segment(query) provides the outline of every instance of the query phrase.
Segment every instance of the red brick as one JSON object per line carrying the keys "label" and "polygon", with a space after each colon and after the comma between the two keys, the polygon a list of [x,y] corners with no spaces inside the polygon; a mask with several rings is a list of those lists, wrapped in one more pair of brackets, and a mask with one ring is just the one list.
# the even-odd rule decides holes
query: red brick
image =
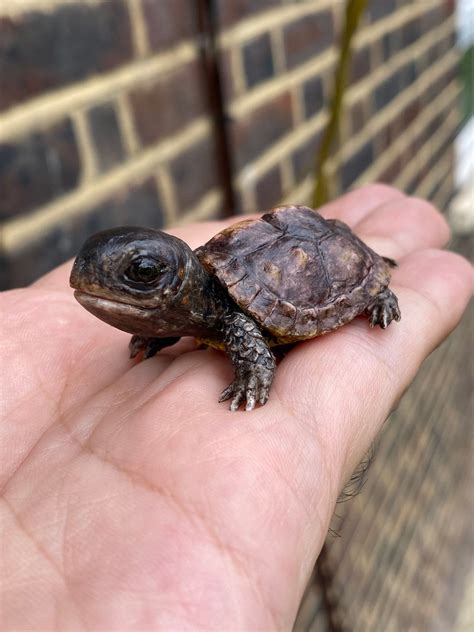
{"label": "red brick", "polygon": [[114,106],[110,103],[106,103],[95,106],[88,113],[88,118],[96,159],[97,165],[100,171],[105,171],[109,169],[123,161],[125,157],[125,153],[116,112]]}
{"label": "red brick", "polygon": [[371,165],[374,159],[374,154],[373,147],[371,142],[367,142],[352,156],[342,165],[340,171],[341,183],[343,190],[347,190],[352,183]]}
{"label": "red brick", "polygon": [[420,28],[423,33],[427,32],[433,29],[442,24],[444,17],[444,12],[441,6],[429,7],[428,5],[429,10],[420,17]]}
{"label": "red brick", "polygon": [[402,169],[402,162],[399,156],[396,156],[391,162],[378,177],[377,180],[385,183],[390,184],[394,183],[397,178],[400,174]]}
{"label": "red brick", "polygon": [[294,176],[296,183],[300,182],[311,173],[314,173],[316,167],[317,157],[322,136],[321,132],[318,132],[311,138],[297,148],[292,155],[292,160]]}
{"label": "red brick", "polygon": [[243,19],[251,16],[268,9],[281,6],[286,0],[215,0],[214,5],[218,22],[221,27],[227,27]]}
{"label": "red brick", "polygon": [[7,217],[32,210],[72,190],[78,182],[81,167],[75,134],[71,122],[67,119],[47,130],[7,143],[0,144],[0,217]]}
{"label": "red brick", "polygon": [[266,103],[243,118],[230,123],[230,132],[236,168],[240,170],[260,155],[268,148],[291,130],[293,123],[291,95],[287,92]]}
{"label": "red brick", "polygon": [[216,151],[212,137],[207,137],[177,156],[170,164],[170,171],[173,181],[180,214],[187,212],[190,208],[198,203],[202,196],[215,187],[219,186],[216,164]]}
{"label": "red brick", "polygon": [[361,131],[361,130],[365,125],[367,121],[366,111],[365,106],[364,100],[362,99],[352,105],[350,110],[348,114],[351,122],[352,133],[355,134]]}
{"label": "red brick", "polygon": [[404,48],[411,45],[419,38],[421,33],[420,28],[420,21],[418,18],[414,18],[409,22],[403,25],[400,30],[401,32],[401,47]]}
{"label": "red brick", "polygon": [[333,43],[334,33],[332,14],[329,10],[318,13],[305,16],[290,24],[285,27],[283,33],[284,37],[286,58],[288,67],[292,68],[303,63],[327,48]]}
{"label": "red brick", "polygon": [[305,118],[310,118],[320,112],[321,112],[324,106],[324,94],[322,80],[320,76],[316,76],[311,78],[303,84],[303,97],[305,114]]}
{"label": "red brick", "polygon": [[263,212],[277,205],[280,201],[283,195],[282,180],[279,164],[266,173],[262,177],[257,183],[255,187],[256,201],[257,207],[254,211],[258,212]]}
{"label": "red brick", "polygon": [[401,48],[402,43],[401,30],[397,29],[385,34],[382,39],[382,44],[383,60],[386,61],[395,55]]}
{"label": "red brick", "polygon": [[396,10],[396,0],[369,0],[369,2],[366,10],[370,21],[373,22],[385,17],[391,13]]}
{"label": "red brick", "polygon": [[250,88],[270,78],[274,75],[274,66],[271,45],[270,35],[267,33],[262,36],[255,38],[246,44],[242,49],[243,62],[247,86]]}
{"label": "red brick", "polygon": [[400,123],[404,117],[400,115],[395,119],[389,121],[383,129],[378,132],[377,137],[377,146],[379,150],[384,150],[389,148],[394,141],[399,137],[400,133],[400,129],[404,129]]}
{"label": "red brick", "polygon": [[132,224],[157,228],[162,228],[164,220],[163,207],[154,179],[150,177],[141,183],[131,185],[116,192],[89,212],[87,216],[87,220],[82,229],[86,235],[105,229],[126,224]]}
{"label": "red brick", "polygon": [[145,145],[150,145],[177,131],[196,118],[206,113],[205,93],[201,65],[197,62],[193,62],[162,77],[153,83],[148,83],[138,87],[130,94],[131,102],[136,128],[141,142]]}
{"label": "red brick", "polygon": [[353,52],[352,56],[349,75],[349,82],[354,83],[362,79],[368,75],[371,69],[370,49],[368,46]]}
{"label": "red brick", "polygon": [[142,183],[117,192],[109,198],[87,213],[72,217],[64,216],[61,224],[41,235],[32,243],[4,256],[3,264],[6,270],[4,276],[0,275],[0,283],[4,289],[28,284],[77,253],[84,240],[97,231],[122,225],[131,224],[160,228],[163,224],[163,216],[162,205],[158,195],[155,183],[151,178]]}
{"label": "red brick", "polygon": [[181,40],[195,36],[198,30],[197,21],[197,14],[192,2],[188,0],[142,0],[149,42],[151,47],[154,51],[158,51],[176,44]]}
{"label": "red brick", "polygon": [[421,111],[421,106],[417,99],[405,107],[402,113],[402,117],[404,128],[409,127],[417,117]]}
{"label": "red brick", "polygon": [[128,12],[123,0],[107,0],[99,5],[76,2],[64,4],[51,13],[30,12],[22,14],[14,19],[6,17],[0,19],[0,110],[49,90],[59,88],[97,73],[111,70],[132,58],[131,31]]}

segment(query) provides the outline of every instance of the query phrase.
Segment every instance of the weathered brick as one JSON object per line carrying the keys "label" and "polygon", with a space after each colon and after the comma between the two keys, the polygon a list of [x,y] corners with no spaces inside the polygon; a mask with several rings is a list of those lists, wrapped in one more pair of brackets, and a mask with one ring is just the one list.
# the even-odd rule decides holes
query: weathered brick
{"label": "weathered brick", "polygon": [[378,177],[377,180],[384,183],[391,184],[395,182],[400,173],[402,169],[402,161],[399,156],[396,156]]}
{"label": "weathered brick", "polygon": [[400,93],[414,82],[417,77],[417,70],[415,62],[410,62],[404,66],[393,74],[388,77],[374,89],[374,101],[377,109],[381,109],[396,97]]}
{"label": "weathered brick", "polygon": [[105,171],[124,160],[125,153],[116,112],[114,106],[108,102],[97,106],[91,109],[88,114],[89,125],[93,141],[97,165],[100,171]]}
{"label": "weathered brick", "polygon": [[454,47],[455,43],[452,38],[456,36],[454,30],[445,38],[439,40],[436,48],[438,57],[442,57],[443,55],[447,53]]}
{"label": "weathered brick", "polygon": [[147,29],[148,39],[152,50],[157,51],[176,44],[181,40],[195,36],[197,32],[197,15],[194,3],[187,0],[142,0],[144,13]]}
{"label": "weathered brick", "polygon": [[132,223],[138,225],[156,228],[162,228],[164,219],[163,205],[153,178],[148,178],[143,182],[121,190],[112,195],[105,201],[101,203],[89,213],[85,227],[89,234],[108,228]]}
{"label": "weathered brick", "polygon": [[418,68],[423,71],[433,65],[437,61],[439,57],[438,46],[438,41],[432,46],[431,46],[423,53],[418,56],[417,60]]}
{"label": "weathered brick", "polygon": [[130,97],[136,128],[141,142],[145,145],[150,145],[179,130],[185,125],[206,112],[204,88],[202,80],[202,70],[199,62],[192,62],[166,75],[161,77],[155,83],[148,83],[137,87],[131,92]]}
{"label": "weathered brick", "polygon": [[4,17],[0,19],[0,110],[49,90],[61,87],[94,74],[110,70],[132,58],[131,32],[128,12],[123,0],[107,0],[97,5],[79,2],[67,2],[51,13],[29,12],[14,18]]}
{"label": "weathered brick", "polygon": [[412,195],[416,193],[416,189],[417,189],[422,179],[420,172],[415,172],[410,181],[406,184],[404,188],[404,192],[410,195]]}
{"label": "weathered brick", "polygon": [[370,21],[374,22],[388,15],[393,12],[396,8],[396,0],[369,0],[369,2],[366,10]]}
{"label": "weathered brick", "polygon": [[48,130],[36,133],[13,142],[0,144],[0,217],[8,217],[34,209],[73,189],[78,181],[80,172],[80,163],[75,134],[70,120],[64,120]]}
{"label": "weathered brick", "polygon": [[401,116],[386,122],[388,123],[384,126],[378,133],[376,137],[377,141],[377,146],[379,150],[384,150],[389,148],[394,141],[399,137],[400,133],[400,122],[404,118]]}
{"label": "weathered brick", "polygon": [[417,117],[420,113],[422,108],[418,100],[416,99],[403,109],[402,116],[402,120],[405,128],[409,126]]}
{"label": "weathered brick", "polygon": [[403,25],[400,30],[401,32],[401,44],[402,48],[406,47],[414,43],[420,36],[420,23],[418,18],[414,18],[414,19]]}
{"label": "weathered brick", "polygon": [[302,145],[295,150],[292,155],[292,161],[294,176],[296,183],[300,182],[311,173],[314,173],[316,166],[318,152],[322,137],[321,131],[314,135]]}
{"label": "weathered brick", "polygon": [[219,25],[222,27],[227,27],[243,19],[265,10],[276,7],[283,4],[286,0],[214,0],[213,5]]}
{"label": "weathered brick", "polygon": [[398,74],[399,82],[399,88],[401,91],[408,87],[416,80],[417,76],[417,68],[415,62],[410,62],[399,70]]}
{"label": "weathered brick", "polygon": [[77,253],[84,240],[97,231],[126,224],[142,225],[159,228],[163,225],[162,205],[159,199],[154,181],[150,179],[127,190],[125,189],[113,195],[88,213],[70,217],[66,215],[60,224],[24,247],[4,255],[4,264],[6,268],[5,278],[0,278],[4,289],[28,284]]}
{"label": "weathered brick", "polygon": [[327,48],[333,43],[334,31],[332,16],[331,11],[324,11],[319,13],[305,16],[286,26],[283,31],[287,64],[289,68],[293,68],[298,65],[303,63]]}
{"label": "weathered brick", "polygon": [[291,94],[286,92],[272,100],[266,103],[243,118],[230,122],[230,136],[232,141],[233,153],[236,167],[240,169],[256,158],[291,129],[293,124]]}
{"label": "weathered brick", "polygon": [[354,103],[351,107],[349,112],[349,116],[351,123],[351,129],[353,134],[358,133],[363,128],[367,121],[366,120],[367,116],[363,99]]}
{"label": "weathered brick", "polygon": [[400,29],[396,29],[385,34],[382,39],[382,44],[383,60],[386,61],[392,57],[401,49],[402,45],[402,38]]}
{"label": "weathered brick", "polygon": [[270,78],[274,75],[274,68],[270,36],[268,33],[262,36],[255,38],[245,45],[242,50],[244,68],[247,86],[250,88]]}
{"label": "weathered brick", "polygon": [[374,159],[373,147],[371,142],[367,142],[352,156],[342,165],[340,172],[342,189],[345,190],[370,166]]}
{"label": "weathered brick", "polygon": [[189,211],[191,207],[197,204],[203,195],[219,184],[216,166],[216,151],[212,137],[207,137],[176,157],[170,164],[170,171],[174,185],[176,198],[179,205],[179,214]]}
{"label": "weathered brick", "polygon": [[320,76],[316,76],[305,82],[303,86],[303,93],[305,116],[306,118],[310,118],[314,115],[322,111],[324,104],[324,97],[322,80]]}
{"label": "weathered brick", "polygon": [[420,30],[424,33],[433,29],[442,24],[444,17],[444,12],[441,6],[436,6],[432,7],[427,4],[427,12],[423,14],[420,18]]}
{"label": "weathered brick", "polygon": [[268,210],[276,205],[281,199],[283,194],[282,183],[282,179],[279,164],[262,176],[262,178],[256,183],[255,190],[257,208],[256,211],[261,212]]}
{"label": "weathered brick", "polygon": [[439,113],[432,119],[426,128],[426,134],[427,138],[431,138],[438,130],[441,127],[444,120],[444,113]]}
{"label": "weathered brick", "polygon": [[371,69],[370,48],[367,46],[354,52],[352,56],[349,75],[349,82],[354,83],[362,79],[368,75]]}

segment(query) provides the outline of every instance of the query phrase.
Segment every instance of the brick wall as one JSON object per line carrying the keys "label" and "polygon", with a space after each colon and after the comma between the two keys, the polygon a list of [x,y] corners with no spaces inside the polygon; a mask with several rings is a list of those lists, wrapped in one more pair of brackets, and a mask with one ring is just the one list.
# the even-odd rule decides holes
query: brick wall
{"label": "brick wall", "polygon": [[25,283],[72,255],[87,235],[103,228],[124,223],[146,224],[155,227],[220,214],[222,203],[207,90],[199,49],[198,24],[194,4],[186,0],[12,0],[0,4],[0,160],[1,282],[3,287]]}
{"label": "brick wall", "polygon": [[[388,0],[371,0],[355,41],[341,134],[328,166],[331,176],[331,195],[335,196],[352,186],[375,180],[393,183],[409,192],[432,198],[443,207],[451,190],[452,141],[458,126],[457,101],[460,89],[456,79],[457,56],[454,50],[454,24],[451,3],[435,0],[404,1]],[[221,45],[230,133],[235,167],[235,184],[242,211],[262,210],[282,200],[308,202],[311,198],[316,155],[326,123],[345,4],[336,0],[284,3],[277,0],[258,3],[244,0],[232,3],[221,0]]]}
{"label": "brick wall", "polygon": [[[311,196],[315,158],[327,117],[344,7],[341,0],[213,0],[216,25],[226,138],[231,162],[235,209],[226,207],[219,141],[206,67],[202,62],[203,38],[195,0],[11,0],[0,4],[0,285],[7,287],[24,284],[73,254],[86,236],[98,229],[124,223],[146,224],[156,227],[229,213],[263,210],[283,200],[306,204]],[[452,3],[442,0],[371,0],[362,27],[357,34],[342,130],[329,162],[332,196],[354,185],[378,179],[430,198],[443,207],[451,191],[452,141],[458,127],[456,65]]]}

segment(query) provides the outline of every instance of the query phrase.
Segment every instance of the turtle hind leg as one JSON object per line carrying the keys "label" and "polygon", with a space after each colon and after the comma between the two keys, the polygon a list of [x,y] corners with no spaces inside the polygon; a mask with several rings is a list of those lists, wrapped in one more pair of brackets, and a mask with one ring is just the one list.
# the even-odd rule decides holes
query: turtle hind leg
{"label": "turtle hind leg", "polygon": [[378,325],[384,330],[393,320],[398,321],[401,319],[401,315],[396,295],[388,288],[386,288],[380,292],[366,309],[366,313],[369,318],[369,323],[371,327]]}

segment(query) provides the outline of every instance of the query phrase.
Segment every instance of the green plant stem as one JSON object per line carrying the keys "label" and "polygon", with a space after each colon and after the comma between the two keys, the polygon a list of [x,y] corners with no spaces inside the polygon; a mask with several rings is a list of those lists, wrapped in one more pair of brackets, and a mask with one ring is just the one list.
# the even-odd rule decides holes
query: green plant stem
{"label": "green plant stem", "polygon": [[331,100],[330,117],[324,133],[317,159],[314,195],[313,196],[313,206],[316,208],[327,201],[329,197],[329,189],[327,175],[327,162],[332,147],[338,133],[345,89],[347,82],[348,69],[351,58],[351,45],[353,37],[367,4],[367,0],[347,0],[344,29],[340,46],[340,53],[335,75],[334,92]]}

